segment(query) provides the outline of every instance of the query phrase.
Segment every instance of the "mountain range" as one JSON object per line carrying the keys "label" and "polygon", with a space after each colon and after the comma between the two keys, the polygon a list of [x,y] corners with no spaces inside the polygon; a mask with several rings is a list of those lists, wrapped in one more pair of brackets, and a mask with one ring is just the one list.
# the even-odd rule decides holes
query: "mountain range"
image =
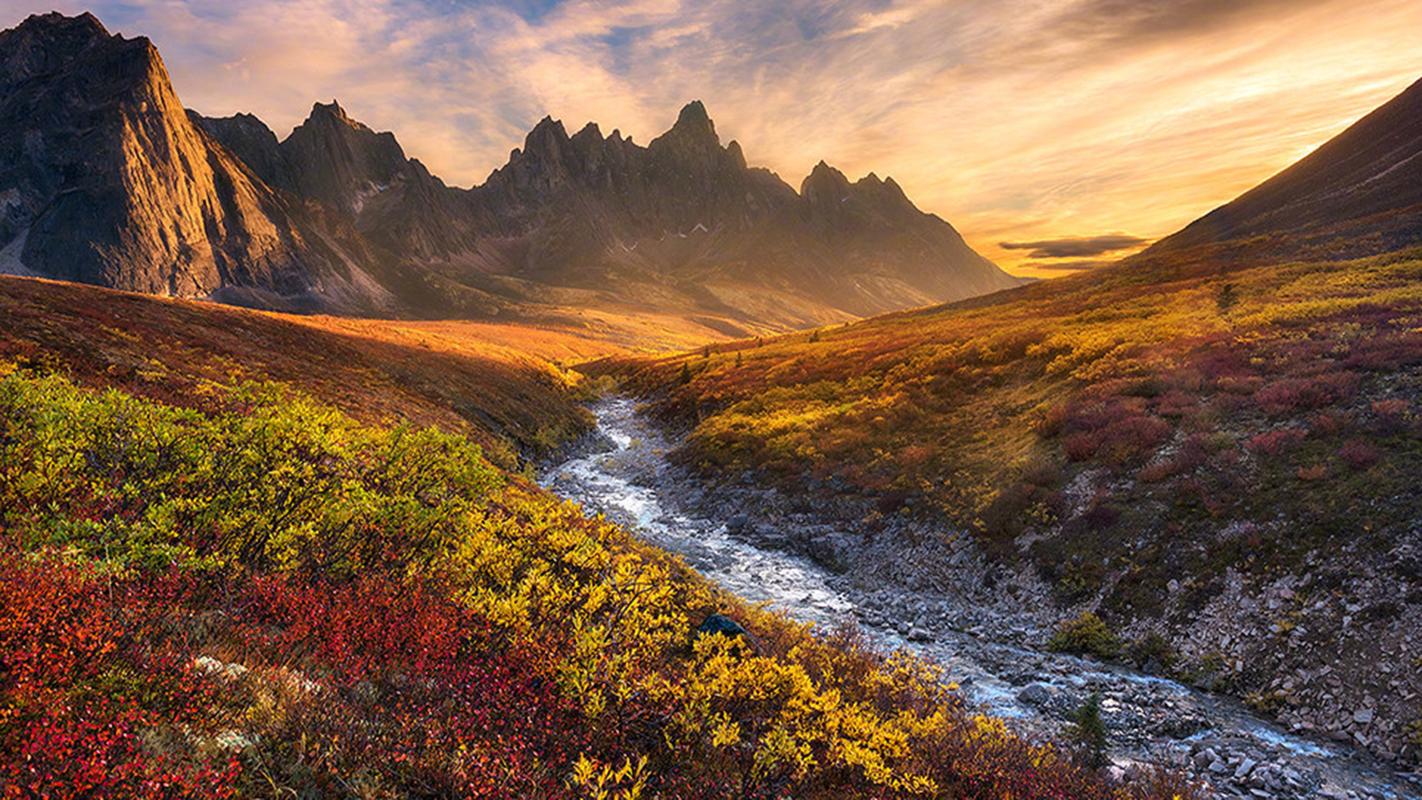
{"label": "mountain range", "polygon": [[770,171],[749,166],[738,142],[722,143],[702,103],[688,103],[669,130],[645,145],[590,124],[571,136],[560,122],[545,117],[482,186],[451,188],[406,154],[392,133],[373,132],[335,103],[315,104],[308,119],[283,140],[252,114],[212,119],[183,108],[157,50],[147,39],[111,35],[95,16],[33,15],[0,39],[0,271],[279,309],[384,315],[487,316],[529,304],[630,305],[774,327],[802,326],[987,293],[1020,283],[973,250],[949,223],[917,209],[895,181],[871,175],[854,182],[822,161],[796,190]]}

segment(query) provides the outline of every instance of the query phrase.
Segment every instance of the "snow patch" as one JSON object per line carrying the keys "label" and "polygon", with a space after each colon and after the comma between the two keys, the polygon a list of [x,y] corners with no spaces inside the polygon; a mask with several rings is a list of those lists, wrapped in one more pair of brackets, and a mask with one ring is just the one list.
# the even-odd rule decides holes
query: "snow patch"
{"label": "snow patch", "polygon": [[358,192],[352,201],[352,207],[355,214],[361,213],[367,201],[383,193],[389,189],[389,184],[369,184],[366,188]]}

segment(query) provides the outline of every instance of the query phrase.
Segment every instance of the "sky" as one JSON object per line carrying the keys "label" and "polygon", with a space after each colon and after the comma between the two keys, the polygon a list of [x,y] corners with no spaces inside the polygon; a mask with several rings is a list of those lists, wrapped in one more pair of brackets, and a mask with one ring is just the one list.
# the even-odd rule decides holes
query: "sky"
{"label": "sky", "polygon": [[821,158],[852,176],[893,176],[920,207],[950,221],[976,249],[1017,274],[1048,277],[1105,263],[1169,234],[1296,160],[1422,76],[1422,1],[1399,0],[627,0],[0,0],[0,27],[10,27],[32,12],[92,10],[113,31],[154,40],[186,105],[207,115],[254,112],[282,136],[306,116],[313,102],[338,99],[349,114],[378,130],[393,130],[406,150],[453,186],[480,184],[545,114],[562,120],[571,132],[591,120],[645,143],[669,126],[687,100],[703,99],[723,140],[740,140],[750,163],[767,166],[795,187]]}

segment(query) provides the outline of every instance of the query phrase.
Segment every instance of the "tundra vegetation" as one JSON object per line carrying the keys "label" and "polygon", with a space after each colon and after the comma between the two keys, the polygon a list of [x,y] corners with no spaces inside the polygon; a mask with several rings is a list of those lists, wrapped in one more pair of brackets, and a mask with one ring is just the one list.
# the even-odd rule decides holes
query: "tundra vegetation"
{"label": "tundra vegetation", "polygon": [[1415,250],[1355,261],[1257,266],[1220,257],[1159,257],[944,307],[895,314],[804,335],[713,345],[708,356],[613,357],[584,368],[590,373],[617,375],[630,389],[652,399],[656,413],[690,430],[679,458],[710,476],[752,475],[783,488],[859,493],[871,509],[864,523],[893,514],[933,516],[975,531],[988,551],[1007,562],[1033,565],[1068,603],[1095,598],[1107,619],[1151,618],[1172,579],[1203,603],[1230,569],[1251,575],[1289,568],[1317,549],[1360,541],[1385,549],[1415,520],[1415,478],[1422,464],[1422,259]]}
{"label": "tundra vegetation", "polygon": [[[1002,723],[964,709],[944,675],[912,658],[871,654],[847,632],[813,632],[720,593],[676,561],[490,463],[468,436],[409,425],[372,426],[280,384],[203,385],[180,407],[115,389],[99,390],[11,361],[0,367],[0,783],[5,797],[444,796],[503,797],[918,797],[973,798],[1184,797],[1191,791],[1163,776],[1117,788],[1062,749],[1017,738]],[[743,621],[758,639],[693,634],[698,621],[719,610]]]}

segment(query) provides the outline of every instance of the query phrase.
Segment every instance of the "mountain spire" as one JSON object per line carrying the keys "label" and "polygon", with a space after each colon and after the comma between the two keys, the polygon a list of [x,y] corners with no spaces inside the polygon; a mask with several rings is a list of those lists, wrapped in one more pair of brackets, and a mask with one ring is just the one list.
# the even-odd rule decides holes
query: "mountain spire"
{"label": "mountain spire", "polygon": [[674,142],[680,147],[686,147],[702,150],[713,148],[720,148],[720,142],[713,122],[709,116],[703,103],[694,99],[682,108],[674,125],[666,133],[654,140],[651,144]]}

